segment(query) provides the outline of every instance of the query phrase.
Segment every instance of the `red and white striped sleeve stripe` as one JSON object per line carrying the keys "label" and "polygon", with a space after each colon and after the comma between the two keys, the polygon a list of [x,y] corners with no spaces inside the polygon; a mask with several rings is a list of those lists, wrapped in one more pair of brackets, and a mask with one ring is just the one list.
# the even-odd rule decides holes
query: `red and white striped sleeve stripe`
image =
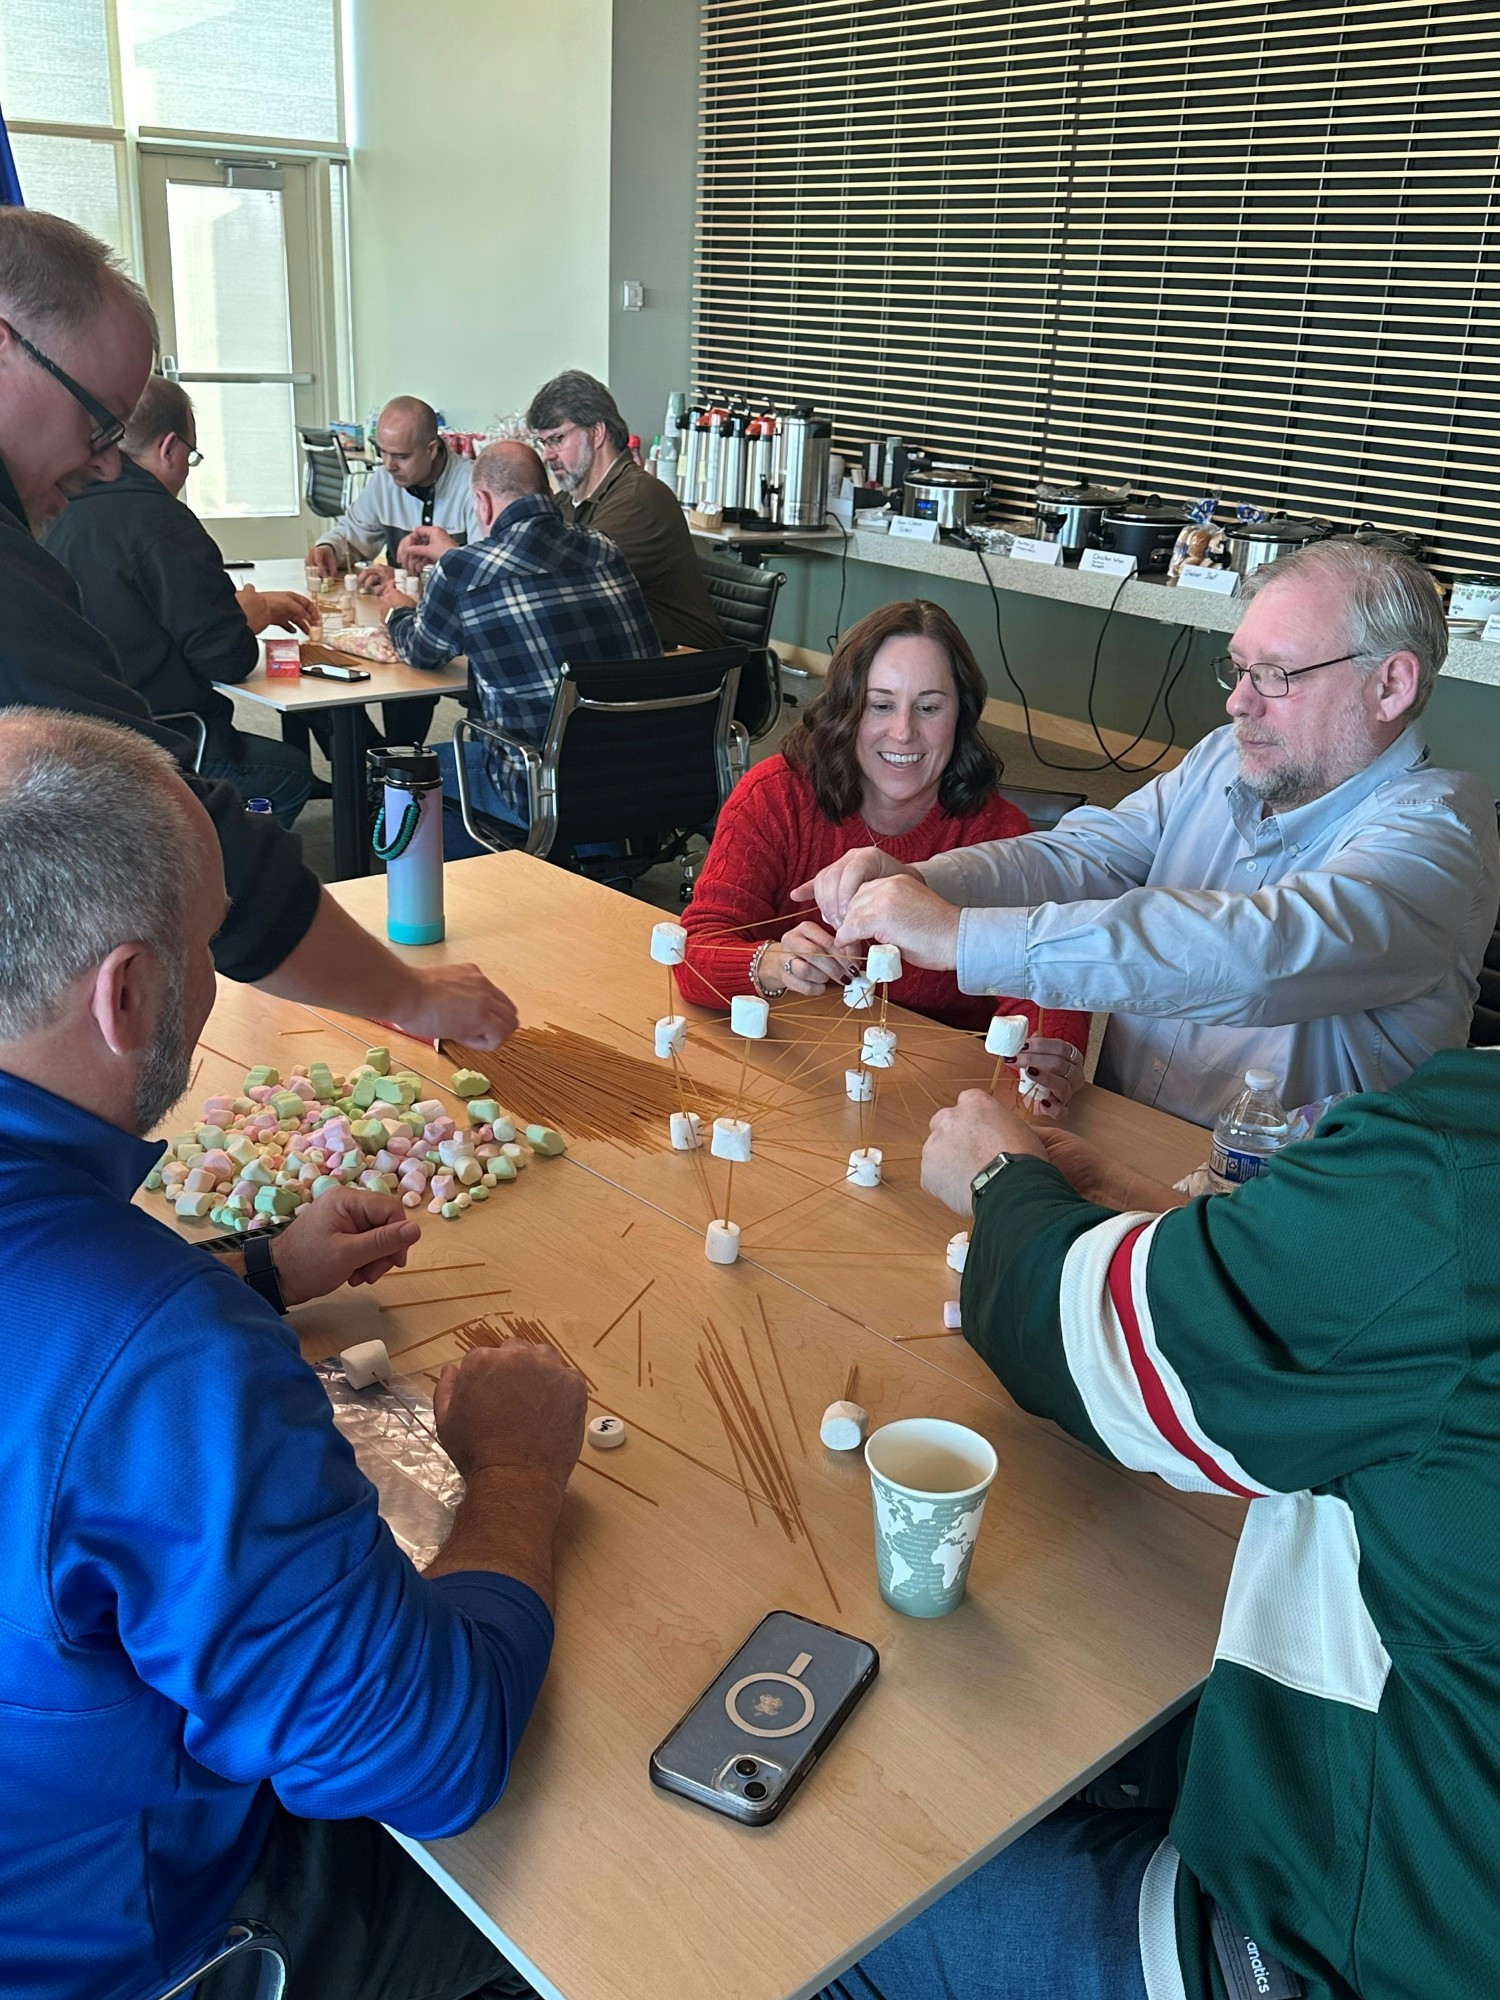
{"label": "red and white striped sleeve stripe", "polygon": [[1179,1489],[1254,1498],[1276,1492],[1250,1476],[1227,1448],[1210,1437],[1199,1423],[1186,1388],[1157,1344],[1146,1287],[1146,1268],[1152,1240],[1162,1218],[1129,1213],[1114,1217],[1075,1240],[1064,1262],[1060,1293],[1061,1334],[1068,1366],[1093,1427],[1113,1456],[1126,1466],[1154,1473]]}

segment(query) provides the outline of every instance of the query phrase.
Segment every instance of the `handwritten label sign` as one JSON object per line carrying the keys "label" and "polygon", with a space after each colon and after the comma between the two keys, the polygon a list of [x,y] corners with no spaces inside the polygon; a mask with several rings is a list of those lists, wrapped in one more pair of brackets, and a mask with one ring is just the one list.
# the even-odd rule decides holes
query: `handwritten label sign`
{"label": "handwritten label sign", "polygon": [[1235,594],[1239,580],[1238,572],[1213,566],[1184,564],[1178,574],[1178,586],[1226,596]]}
{"label": "handwritten label sign", "polygon": [[1500,614],[1494,614],[1487,619],[1479,637],[1482,642],[1493,643],[1500,643]]}
{"label": "handwritten label sign", "polygon": [[1089,548],[1083,552],[1079,566],[1081,571],[1099,572],[1119,576],[1130,576],[1138,568],[1135,555],[1123,552]]}
{"label": "handwritten label sign", "polygon": [[889,530],[890,537],[934,544],[938,540],[940,529],[936,521],[907,516],[892,517]]}
{"label": "handwritten label sign", "polygon": [[1012,542],[1010,553],[1012,559],[1032,562],[1048,566],[1055,566],[1061,562],[1063,551],[1061,544],[1025,537],[1017,537]]}

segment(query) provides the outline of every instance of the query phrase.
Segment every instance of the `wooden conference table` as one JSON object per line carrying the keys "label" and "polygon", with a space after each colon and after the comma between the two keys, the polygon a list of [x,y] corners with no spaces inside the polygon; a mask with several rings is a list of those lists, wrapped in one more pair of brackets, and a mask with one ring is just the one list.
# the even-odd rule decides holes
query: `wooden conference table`
{"label": "wooden conference table", "polygon": [[[828,998],[773,1006],[771,1040],[745,1047],[719,1018],[690,1008],[683,1088],[705,1113],[743,1101],[756,1149],[733,1182],[743,1255],[727,1269],[703,1257],[705,1219],[723,1208],[725,1163],[663,1149],[571,1134],[564,1159],[539,1160],[453,1224],[429,1217],[408,1272],[293,1314],[309,1359],[380,1336],[413,1389],[460,1348],[448,1330],[476,1316],[541,1324],[590,1377],[592,1405],[625,1418],[628,1441],[604,1459],[586,1446],[561,1525],[555,1661],[504,1801],[465,1836],[409,1848],[545,1994],[573,2000],[687,2000],[709,1991],[754,2000],[806,1995],[1049,1811],[1191,1697],[1209,1665],[1242,1512],[1125,1474],[1016,1408],[940,1314],[958,1284],[944,1257],[956,1220],[918,1187],[918,1154],[933,1103],[991,1075],[979,1041],[891,1009],[901,1041],[867,1135],[842,1083],[866,1016]],[[799,1795],[771,1827],[752,1831],[650,1787],[647,1757],[767,1611],[785,1607],[871,1640],[882,1655],[879,1678]],[[558,1028],[641,1058],[659,1088],[649,1026],[666,1008],[666,971],[647,956],[658,910],[515,853],[448,866],[448,941],[414,960],[477,959],[517,1001],[527,1030]],[[854,1367],[874,1425],[905,1415],[940,1414],[984,1432],[1000,1456],[964,1605],[932,1624],[891,1612],[876,1590],[868,1481],[860,1455],[825,1451],[817,1422]],[[453,1065],[424,1043],[222,983],[193,1098],[234,1085],[252,1063],[351,1065],[371,1038],[446,1091]],[[798,1495],[801,1522],[785,1531],[743,1467],[698,1370],[718,1344],[770,1433]],[[1075,1104],[1074,1127],[1169,1179],[1202,1158],[1202,1132],[1089,1087]],[[844,1164],[863,1135],[885,1149],[886,1182],[868,1192],[845,1185]],[[384,923],[381,882],[341,883],[338,899],[373,930]],[[500,1101],[536,1120],[551,1108],[507,1079],[503,1051],[489,1066]]]}
{"label": "wooden conference table", "polygon": [[[283,716],[326,710],[329,718],[335,877],[340,879],[369,874],[372,866],[368,816],[365,804],[365,754],[368,738],[366,713],[371,703],[403,698],[463,694],[467,685],[467,665],[461,661],[439,671],[418,670],[406,665],[360,661],[371,678],[351,683],[316,678],[274,679],[267,676],[263,662],[242,682],[216,684],[223,693],[256,702]],[[268,560],[255,562],[250,573],[236,572],[236,581],[247,579],[262,591],[289,590],[306,593],[305,565],[299,560]]]}

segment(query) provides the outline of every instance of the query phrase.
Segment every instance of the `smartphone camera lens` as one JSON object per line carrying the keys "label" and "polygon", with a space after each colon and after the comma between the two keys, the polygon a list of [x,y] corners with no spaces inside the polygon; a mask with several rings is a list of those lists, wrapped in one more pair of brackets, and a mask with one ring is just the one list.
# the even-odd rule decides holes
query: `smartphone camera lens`
{"label": "smartphone camera lens", "polygon": [[736,1773],[744,1777],[753,1777],[759,1768],[756,1760],[748,1758],[741,1758],[735,1765]]}
{"label": "smartphone camera lens", "polygon": [[764,1799],[767,1795],[768,1788],[764,1783],[758,1780],[746,1782],[744,1789],[745,1796],[749,1799],[756,1801]]}

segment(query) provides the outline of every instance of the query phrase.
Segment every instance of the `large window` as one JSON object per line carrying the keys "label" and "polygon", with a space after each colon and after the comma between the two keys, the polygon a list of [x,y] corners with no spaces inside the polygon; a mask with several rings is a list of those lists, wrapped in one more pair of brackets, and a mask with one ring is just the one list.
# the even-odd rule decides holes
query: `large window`
{"label": "large window", "polygon": [[211,524],[229,524],[238,554],[278,553],[301,504],[296,426],[351,413],[347,183],[336,0],[0,0],[0,90],[27,205],[65,215],[114,245],[147,286],[163,329],[163,366],[181,377],[193,396],[204,459],[186,497]]}
{"label": "large window", "polygon": [[1221,489],[1225,499],[1420,533],[1443,567],[1495,562],[1500,513],[1493,463],[1500,383],[1500,6],[1463,0],[705,0],[695,379],[703,388],[815,402],[833,416],[841,446],[894,432],[990,470],[1013,516],[1024,519],[1037,478],[1088,474],[1183,498]]}

